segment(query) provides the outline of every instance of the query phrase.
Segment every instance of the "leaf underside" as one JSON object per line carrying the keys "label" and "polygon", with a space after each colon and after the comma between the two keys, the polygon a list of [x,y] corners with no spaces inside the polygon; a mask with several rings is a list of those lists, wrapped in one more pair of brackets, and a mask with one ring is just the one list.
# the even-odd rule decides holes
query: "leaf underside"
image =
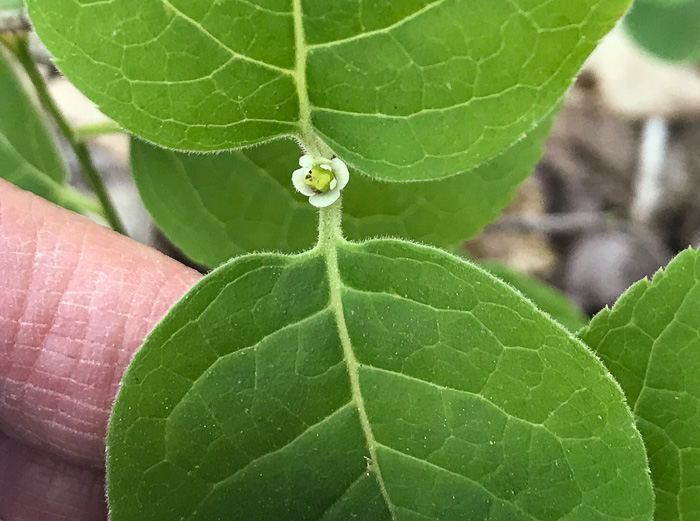
{"label": "leaf underside", "polygon": [[[132,171],[143,202],[158,225],[172,242],[193,260],[213,268],[237,255],[258,251],[278,251],[284,253],[298,253],[311,248],[316,241],[317,211],[309,205],[307,198],[296,192],[291,184],[291,173],[301,156],[297,144],[289,140],[280,140],[249,149],[210,155],[194,155],[165,150],[134,139],[131,148]],[[477,169],[438,181],[407,183],[384,183],[352,171],[350,183],[343,191],[343,224],[346,235],[355,241],[380,236],[400,237],[447,248],[453,247],[477,234],[509,202],[516,187],[532,170],[542,151],[542,141],[550,129],[549,120],[525,139]]]}
{"label": "leaf underside", "polygon": [[28,0],[28,10],[36,30],[70,80],[124,128],[148,140],[173,149],[209,151],[242,147],[280,137],[315,132],[347,163],[373,177],[400,181],[436,179],[469,170],[495,156],[533,129],[560,99],[588,54],[628,7],[630,0],[553,0],[546,2],[527,0],[415,0],[364,2],[357,0],[227,0],[122,0],[115,2],[60,0]]}
{"label": "leaf underside", "polygon": [[638,44],[647,51],[664,60],[675,62],[700,60],[700,0],[637,0],[625,18],[624,25],[627,31]]}
{"label": "leaf underside", "polygon": [[346,243],[297,256],[251,255],[230,262],[203,279],[153,331],[127,371],[113,411],[108,438],[108,488],[112,520],[374,520],[650,520],[653,503],[644,450],[619,388],[589,351],[510,288],[478,268],[439,251],[387,239],[358,245]]}
{"label": "leaf underside", "polygon": [[700,301],[700,256],[697,251],[687,250],[677,256],[663,271],[659,271],[650,282],[645,279],[632,286],[618,301],[612,309],[607,309],[598,314],[581,334],[582,339],[598,354],[623,388],[647,447],[656,496],[655,521],[676,521],[700,518],[700,401]]}

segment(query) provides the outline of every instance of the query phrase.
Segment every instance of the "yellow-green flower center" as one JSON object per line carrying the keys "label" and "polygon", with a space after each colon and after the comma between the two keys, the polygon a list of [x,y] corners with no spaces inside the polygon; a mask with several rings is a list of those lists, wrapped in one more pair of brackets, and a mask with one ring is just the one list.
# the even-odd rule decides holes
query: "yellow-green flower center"
{"label": "yellow-green flower center", "polygon": [[310,169],[304,178],[304,182],[315,191],[319,193],[325,193],[332,189],[331,183],[335,180],[335,175],[331,168],[324,165],[316,165]]}

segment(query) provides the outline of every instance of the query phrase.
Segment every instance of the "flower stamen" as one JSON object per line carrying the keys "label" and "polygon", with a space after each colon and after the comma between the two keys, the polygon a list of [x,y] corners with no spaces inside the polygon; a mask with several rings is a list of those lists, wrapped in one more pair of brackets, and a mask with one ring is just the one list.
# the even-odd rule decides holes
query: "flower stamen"
{"label": "flower stamen", "polygon": [[304,178],[305,184],[312,188],[317,193],[325,193],[334,188],[337,183],[335,174],[332,169],[332,168],[326,165],[316,165],[308,171]]}

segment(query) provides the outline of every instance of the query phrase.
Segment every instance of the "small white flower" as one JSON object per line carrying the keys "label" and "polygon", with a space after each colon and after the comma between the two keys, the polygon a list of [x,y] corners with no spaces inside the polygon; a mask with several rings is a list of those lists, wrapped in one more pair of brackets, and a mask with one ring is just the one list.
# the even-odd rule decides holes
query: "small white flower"
{"label": "small white flower", "polygon": [[299,161],[300,168],[294,171],[292,175],[292,181],[296,190],[302,194],[309,197],[309,203],[318,208],[330,206],[339,198],[340,192],[347,184],[349,180],[349,170],[343,161],[336,157],[329,159],[307,155],[303,155]]}

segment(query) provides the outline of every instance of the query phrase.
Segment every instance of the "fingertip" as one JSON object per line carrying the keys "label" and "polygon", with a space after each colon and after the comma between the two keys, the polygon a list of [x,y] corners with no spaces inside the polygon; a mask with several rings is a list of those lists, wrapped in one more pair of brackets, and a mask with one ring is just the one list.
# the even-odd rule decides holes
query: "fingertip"
{"label": "fingertip", "polygon": [[199,274],[154,250],[0,181],[0,397],[0,428],[15,438],[22,439],[67,458],[97,467],[104,465],[104,439],[109,414],[123,371],[147,334],[173,304],[200,278]]}

